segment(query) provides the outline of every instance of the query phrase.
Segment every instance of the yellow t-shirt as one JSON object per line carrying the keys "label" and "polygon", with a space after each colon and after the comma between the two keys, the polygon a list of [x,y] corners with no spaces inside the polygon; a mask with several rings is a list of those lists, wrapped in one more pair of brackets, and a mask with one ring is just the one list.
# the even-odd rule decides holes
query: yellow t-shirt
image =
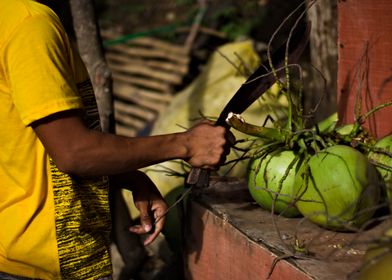
{"label": "yellow t-shirt", "polygon": [[92,88],[85,68],[79,56],[74,51],[58,18],[49,8],[31,0],[0,0],[0,197],[0,272],[41,279],[97,279],[111,274],[111,265],[109,255],[109,241],[110,221],[107,180],[103,178],[82,178],[68,175],[59,171],[30,126],[32,122],[61,111],[73,109],[84,109],[86,124],[93,129],[99,129],[98,113]]}

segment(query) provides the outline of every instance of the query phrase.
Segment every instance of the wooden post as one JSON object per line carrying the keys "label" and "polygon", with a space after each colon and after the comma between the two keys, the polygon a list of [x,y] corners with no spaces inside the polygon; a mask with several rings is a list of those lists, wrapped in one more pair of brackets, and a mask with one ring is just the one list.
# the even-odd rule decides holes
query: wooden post
{"label": "wooden post", "polygon": [[[312,28],[310,36],[310,57],[313,67],[310,71],[310,80],[306,86],[309,88],[306,97],[306,107],[307,111],[312,110],[319,102],[318,109],[315,113],[315,117],[314,121],[319,121],[327,117],[336,111],[337,74],[337,0],[319,0],[308,10],[307,15],[312,24]],[[308,4],[313,1],[307,0]]]}
{"label": "wooden post", "polygon": [[[390,18],[392,11],[392,2],[388,0],[347,0],[338,2],[338,28],[339,32],[338,45],[338,112],[343,123],[350,123],[354,121],[355,108],[360,109],[355,104],[361,104],[361,113],[364,114],[376,106],[392,100],[392,22]],[[369,128],[372,134],[379,138],[392,133],[392,106],[378,111],[366,121],[365,127]]]}
{"label": "wooden post", "polygon": [[96,19],[93,1],[91,0],[70,0],[70,6],[72,14],[73,24],[75,31],[79,53],[80,53],[89,73],[94,90],[100,116],[102,130],[105,132],[114,132],[114,112],[112,96],[111,73],[106,63],[103,51],[98,25]]}

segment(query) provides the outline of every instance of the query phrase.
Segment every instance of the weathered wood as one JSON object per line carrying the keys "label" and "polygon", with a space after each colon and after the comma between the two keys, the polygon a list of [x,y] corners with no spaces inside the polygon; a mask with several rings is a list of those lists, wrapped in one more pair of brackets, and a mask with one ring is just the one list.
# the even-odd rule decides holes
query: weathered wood
{"label": "weathered wood", "polygon": [[115,101],[114,105],[115,111],[122,115],[130,115],[136,117],[140,119],[144,119],[146,121],[150,121],[156,118],[157,114],[140,107],[140,106],[130,104],[117,101]]}
{"label": "weathered wood", "polygon": [[161,50],[165,52],[174,53],[178,54],[176,55],[181,55],[185,57],[189,57],[187,52],[182,45],[178,45],[171,43],[152,37],[141,37],[135,39],[128,42],[128,45],[133,46],[135,45],[139,46],[148,47]]}
{"label": "weathered wood", "polygon": [[114,132],[114,112],[112,96],[112,86],[111,73],[106,63],[95,13],[93,1],[89,0],[70,0],[70,5],[75,32],[79,51],[89,73],[92,82],[100,116],[101,126],[102,130],[106,132]]}
{"label": "weathered wood", "polygon": [[189,63],[189,57],[185,57],[175,52],[162,50],[158,49],[149,49],[137,46],[135,47],[128,47],[124,45],[115,45],[110,48],[117,51],[122,52],[127,55],[134,57],[148,58],[163,59],[168,59],[170,60],[179,62],[184,64]]}
{"label": "weathered wood", "polygon": [[[320,99],[323,99],[315,115],[314,121],[318,121],[323,119],[337,110],[336,100],[337,94],[337,52],[337,0],[318,0],[308,11],[308,17],[312,24],[312,28],[310,36],[310,54],[311,64],[315,67],[310,70],[311,74],[308,85],[306,85],[308,92],[306,96],[306,109],[308,111],[316,106]],[[308,3],[312,1],[307,0]]]}
{"label": "weathered wood", "polygon": [[116,112],[115,117],[116,121],[120,121],[119,122],[128,126],[135,129],[137,131],[141,129],[145,126],[145,121],[135,118],[134,117],[127,114],[122,114],[118,112]]}
{"label": "weathered wood", "polygon": [[118,73],[113,73],[113,80],[115,81],[119,81],[133,85],[140,86],[143,88],[148,88],[152,89],[166,93],[168,93],[172,92],[171,85],[149,79],[148,78],[144,78],[132,76],[126,74]]}
{"label": "weathered wood", "polygon": [[[131,96],[131,99],[132,97],[134,103],[139,105],[140,106],[153,111],[160,112],[168,105],[164,103],[159,103],[149,100],[139,100]],[[121,101],[116,100],[115,99],[115,103]]]}
{"label": "weathered wood", "polygon": [[[338,80],[338,93],[339,115],[343,123],[352,123],[354,119],[355,103],[361,104],[361,114],[365,113],[378,105],[392,100],[392,72],[391,68],[392,62],[392,22],[390,18],[392,11],[392,2],[388,0],[381,0],[377,1],[367,0],[348,0],[344,1],[340,1],[338,6],[339,12],[339,57]],[[376,136],[380,138],[384,136],[392,133],[392,127],[391,123],[392,115],[392,106],[379,111],[374,114],[366,121],[365,126]]]}
{"label": "weathered wood", "polygon": [[135,137],[137,134],[137,129],[117,122],[116,125],[116,133],[119,135],[130,137]]}
{"label": "weathered wood", "polygon": [[149,78],[147,79],[153,79],[174,85],[179,84],[182,82],[182,76],[179,75],[174,73],[169,73],[161,71],[158,71],[147,66],[143,65],[137,65],[130,63],[126,63],[128,64],[121,65],[115,64],[111,64],[110,67],[111,68],[113,72],[120,73],[128,74],[132,75],[133,74],[139,76],[145,76]]}
{"label": "weathered wood", "polygon": [[184,44],[184,48],[187,53],[191,52],[192,47],[198,33],[200,29],[201,23],[207,10],[207,1],[205,0],[198,0],[199,11],[195,17],[189,33]]}
{"label": "weathered wood", "polygon": [[[142,37],[130,39],[125,41],[120,44],[114,44],[108,47],[109,50],[115,46],[123,46],[132,47],[137,46],[142,47],[146,49],[158,49],[166,52],[175,53],[179,55],[187,56],[187,52],[182,45],[176,45],[156,38],[145,36],[147,37]],[[122,36],[119,34],[114,34],[110,32],[106,31],[102,31],[102,36],[107,40],[111,40]]]}
{"label": "weathered wood", "polygon": [[[381,233],[391,226],[392,220],[387,220],[377,224],[365,231],[351,232],[336,232],[324,229],[303,218],[287,218],[277,215],[273,215],[256,204],[250,196],[246,182],[237,178],[212,178],[210,186],[197,194],[191,196],[188,204],[189,208],[184,219],[185,227],[185,258],[187,275],[186,279],[240,280],[245,279],[253,280],[266,279],[271,269],[272,264],[277,257],[286,255],[287,259],[281,259],[275,266],[269,279],[288,279],[347,280],[349,274],[356,270],[360,266],[369,242],[379,237]],[[288,258],[297,239],[308,251],[308,255],[299,253],[294,257]]]}
{"label": "weathered wood", "polygon": [[168,103],[173,99],[173,95],[170,93],[165,93],[153,91],[132,86],[133,85],[124,84],[119,82],[114,85],[114,96],[118,97],[121,99],[132,102],[136,99],[137,100],[148,99],[152,101],[167,103]]}
{"label": "weathered wood", "polygon": [[176,64],[164,61],[160,61],[156,60],[158,61],[146,61],[146,63],[148,66],[163,70],[168,71],[174,72],[175,73],[179,73],[183,76],[188,73],[189,67],[189,60],[184,64],[180,64],[178,63]]}
{"label": "weathered wood", "polygon": [[[115,44],[106,47],[106,57],[113,74],[116,118],[117,123],[122,135],[136,135],[138,130],[143,129],[139,121],[142,120],[146,123],[150,122],[154,119],[162,112],[172,99],[174,94],[173,90],[175,86],[181,84],[184,76],[188,71],[190,59],[188,52],[183,46],[173,44],[151,37],[141,37]],[[105,39],[118,39],[122,40],[122,37],[109,32],[103,32]],[[135,133],[130,131],[135,129]]]}
{"label": "weathered wood", "polygon": [[168,61],[160,60],[145,60],[138,58],[136,58],[125,56],[120,53],[117,53],[109,51],[106,52],[106,58],[109,64],[109,65],[122,64],[129,64],[154,68],[159,71],[162,70],[167,72],[178,73],[182,75],[186,74],[188,71],[188,64],[183,64],[177,63],[167,60]]}

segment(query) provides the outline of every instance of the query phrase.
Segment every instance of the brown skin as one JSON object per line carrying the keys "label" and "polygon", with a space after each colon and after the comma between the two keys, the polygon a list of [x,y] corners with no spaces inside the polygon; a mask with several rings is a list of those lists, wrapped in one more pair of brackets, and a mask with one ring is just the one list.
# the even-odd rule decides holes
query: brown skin
{"label": "brown skin", "polygon": [[[82,176],[111,176],[111,183],[115,186],[132,189],[135,205],[140,210],[141,225],[131,227],[131,231],[140,234],[149,233],[153,230],[152,234],[146,239],[145,245],[151,243],[163,228],[165,219],[160,217],[166,212],[167,206],[155,185],[146,175],[137,169],[161,162],[174,159],[182,159],[188,162],[191,166],[201,168],[214,169],[222,163],[228,153],[232,135],[222,127],[217,127],[209,122],[201,122],[185,132],[164,135],[132,138],[108,134],[88,129],[80,116],[80,111],[71,110],[49,116],[32,124],[33,129],[60,170],[66,173]],[[157,221],[155,226],[153,221]]]}
{"label": "brown skin", "polygon": [[150,234],[144,241],[144,245],[150,244],[158,235],[162,231],[166,219],[165,216],[168,207],[159,191],[154,184],[146,174],[137,170],[126,173],[110,176],[110,185],[117,188],[125,188],[132,191],[134,202],[136,207],[140,213],[140,225],[136,225],[129,228],[130,231],[137,234],[144,234],[148,233]]}

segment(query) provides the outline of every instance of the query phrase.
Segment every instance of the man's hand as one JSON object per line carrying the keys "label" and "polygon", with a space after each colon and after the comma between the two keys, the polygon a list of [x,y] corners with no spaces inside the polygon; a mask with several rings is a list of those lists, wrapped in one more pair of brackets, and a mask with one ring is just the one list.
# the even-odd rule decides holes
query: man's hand
{"label": "man's hand", "polygon": [[128,189],[128,190],[132,191],[133,198],[135,205],[139,211],[141,224],[130,227],[129,230],[134,233],[139,234],[150,234],[144,242],[144,246],[150,244],[158,235],[162,231],[165,221],[168,207],[162,196],[156,186],[146,174],[138,170],[115,175],[110,177],[110,181],[111,187],[116,188]]}
{"label": "man's hand", "polygon": [[145,179],[144,177],[143,180],[138,180],[137,186],[135,183],[132,189],[133,199],[136,207],[140,213],[140,220],[141,224],[130,227],[130,231],[137,234],[150,234],[144,242],[144,245],[149,245],[158,235],[163,229],[166,218],[166,214],[168,207],[162,196],[158,190],[153,182],[145,175]]}
{"label": "man's hand", "polygon": [[234,143],[235,139],[232,133],[224,127],[218,126],[214,126],[212,122],[204,121],[197,124],[187,131],[188,137],[188,141],[186,142],[188,151],[188,158],[185,160],[193,167],[208,169],[215,169],[226,160],[226,156],[230,151],[230,146]]}

